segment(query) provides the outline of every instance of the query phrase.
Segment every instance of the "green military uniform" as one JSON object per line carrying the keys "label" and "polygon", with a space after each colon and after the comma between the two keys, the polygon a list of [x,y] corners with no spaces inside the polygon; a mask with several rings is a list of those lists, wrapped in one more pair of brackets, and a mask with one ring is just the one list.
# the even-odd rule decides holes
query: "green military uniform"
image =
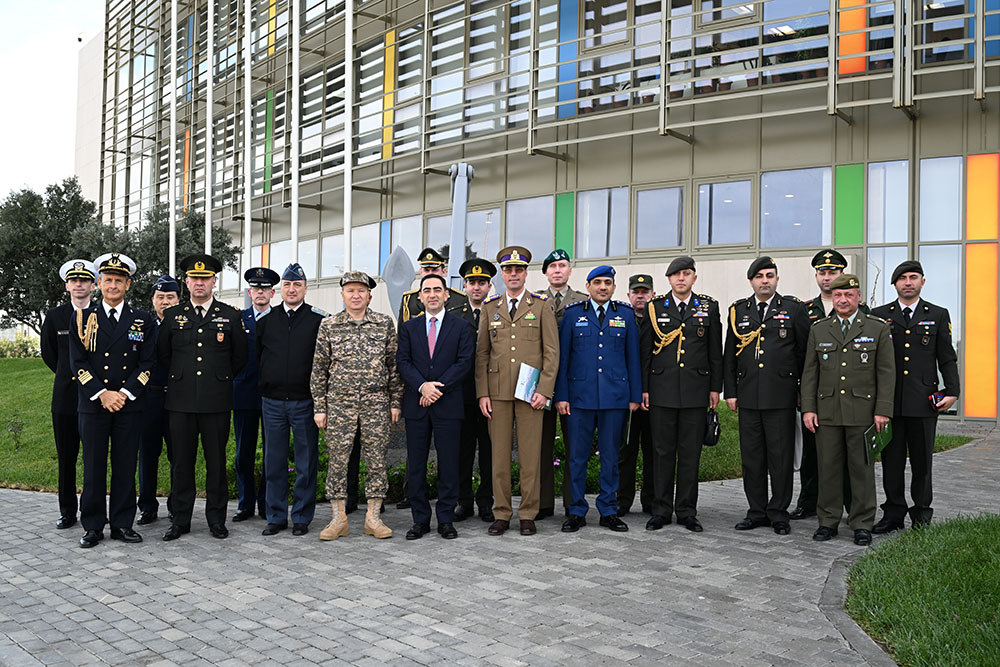
{"label": "green military uniform", "polygon": [[[852,495],[849,523],[853,530],[871,531],[876,507],[874,468],[866,463],[864,432],[873,424],[875,415],[892,416],[895,379],[895,364],[889,326],[880,318],[857,311],[846,335],[840,317],[831,317],[815,322],[810,331],[802,380],[801,408],[803,413],[817,413],[819,425],[816,432],[819,485],[817,508],[820,527],[836,531],[842,515],[844,462],[846,458]],[[843,275],[833,283],[835,289],[860,286],[855,276]]]}
{"label": "green military uniform", "polygon": [[[390,317],[368,309],[360,321],[355,321],[345,310],[323,320],[318,331],[311,377],[311,390],[315,414],[327,414],[325,441],[330,454],[326,488],[327,496],[332,499],[347,498],[347,467],[356,431],[360,431],[361,452],[367,466],[365,494],[369,500],[385,498],[388,491],[386,462],[390,433],[390,408],[401,408],[403,383],[396,367],[397,335]],[[361,272],[355,272],[344,276],[342,285],[348,277]]]}

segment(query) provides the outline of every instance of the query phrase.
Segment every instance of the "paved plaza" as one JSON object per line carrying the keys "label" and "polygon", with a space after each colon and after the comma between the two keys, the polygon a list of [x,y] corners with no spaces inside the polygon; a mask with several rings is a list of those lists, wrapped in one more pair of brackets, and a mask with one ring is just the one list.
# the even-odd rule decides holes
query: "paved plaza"
{"label": "paved plaza", "polygon": [[[539,535],[490,537],[479,519],[457,523],[460,539],[446,542],[434,533],[409,543],[402,536],[411,523],[409,511],[389,509],[383,519],[397,534],[382,542],[362,534],[363,512],[350,515],[351,536],[325,544],[317,536],[329,516],[329,505],[321,505],[309,535],[261,537],[262,519],[230,525],[231,537],[223,542],[210,537],[199,501],[191,534],[168,544],[159,539],[168,525],[164,519],[139,529],[146,541],[134,546],[106,540],[89,551],[76,546],[83,529],[55,530],[56,500],[49,494],[0,489],[0,510],[5,522],[0,564],[0,663],[12,665],[63,664],[240,665],[265,663],[343,665],[597,665],[601,664],[794,665],[893,664],[839,609],[845,564],[860,552],[845,525],[832,543],[812,542],[813,520],[792,522],[792,535],[780,538],[767,528],[739,533],[732,528],[746,513],[740,480],[700,484],[699,515],[706,532],[696,535],[675,524],[653,533],[644,531],[645,515],[629,515],[630,532],[618,535],[598,526],[593,508],[588,526],[576,534],[561,534],[557,518],[539,522]],[[936,518],[1000,511],[994,480],[1000,478],[1000,435],[987,433],[985,438],[935,457]]]}

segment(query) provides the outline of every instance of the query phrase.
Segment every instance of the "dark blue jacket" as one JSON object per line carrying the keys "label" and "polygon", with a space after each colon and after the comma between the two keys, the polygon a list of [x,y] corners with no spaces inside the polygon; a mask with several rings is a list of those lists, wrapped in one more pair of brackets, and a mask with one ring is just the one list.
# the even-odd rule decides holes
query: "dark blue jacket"
{"label": "dark blue jacket", "polygon": [[261,411],[261,396],[258,385],[258,365],[255,350],[256,323],[255,310],[252,306],[241,311],[242,320],[247,333],[248,349],[249,353],[247,362],[243,369],[233,380],[234,410]]}
{"label": "dark blue jacket", "polygon": [[597,313],[589,300],[567,304],[560,327],[560,357],[553,402],[569,401],[571,410],[575,408],[592,410],[609,409],[629,409],[629,402],[642,403],[641,368],[639,350],[639,334],[632,307],[624,302],[612,301],[607,302],[604,323],[599,325]]}
{"label": "dark blue jacket", "polygon": [[[70,338],[70,365],[79,385],[78,411],[82,413],[98,413],[104,410],[100,400],[92,398],[102,390],[117,391],[124,389],[135,396],[135,400],[127,400],[122,412],[143,410],[143,397],[145,386],[149,383],[155,360],[155,346],[153,318],[148,312],[133,308],[125,303],[121,304],[121,314],[113,331],[100,302],[76,315],[83,320],[72,322]],[[97,327],[95,349],[88,350],[80,336],[81,326],[85,332],[92,315],[96,317]]]}
{"label": "dark blue jacket", "polygon": [[[424,313],[401,324],[396,359],[397,367],[404,382],[405,388],[402,404],[403,417],[407,419],[421,419],[429,413],[439,418],[462,419],[464,415],[463,394],[463,384],[472,367],[475,348],[475,338],[472,326],[461,318],[449,313],[443,319],[437,335],[433,360],[429,354],[425,315]],[[420,394],[419,386],[427,381],[441,382],[444,386],[437,388],[445,394],[427,409],[419,405]]]}

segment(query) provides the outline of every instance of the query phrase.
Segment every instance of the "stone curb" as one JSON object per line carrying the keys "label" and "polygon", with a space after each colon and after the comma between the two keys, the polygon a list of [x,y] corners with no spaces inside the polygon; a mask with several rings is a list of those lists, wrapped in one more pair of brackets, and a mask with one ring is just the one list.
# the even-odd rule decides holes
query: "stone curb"
{"label": "stone curb", "polygon": [[818,606],[820,610],[841,634],[854,650],[870,665],[877,667],[896,667],[897,663],[845,612],[844,607],[847,591],[846,579],[848,570],[866,551],[861,551],[842,556],[834,560],[823,588]]}

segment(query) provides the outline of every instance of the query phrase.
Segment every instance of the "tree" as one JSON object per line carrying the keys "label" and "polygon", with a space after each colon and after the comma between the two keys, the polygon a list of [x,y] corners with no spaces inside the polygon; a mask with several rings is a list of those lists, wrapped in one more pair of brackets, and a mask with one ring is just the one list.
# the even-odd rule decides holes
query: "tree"
{"label": "tree", "polygon": [[66,300],[64,286],[58,276],[58,270],[64,262],[71,258],[69,247],[74,231],[94,219],[95,204],[85,199],[75,178],[71,178],[47,188],[43,196],[29,189],[12,192],[0,206],[0,290],[3,312],[0,316],[0,329],[22,323],[39,334],[44,312]]}

